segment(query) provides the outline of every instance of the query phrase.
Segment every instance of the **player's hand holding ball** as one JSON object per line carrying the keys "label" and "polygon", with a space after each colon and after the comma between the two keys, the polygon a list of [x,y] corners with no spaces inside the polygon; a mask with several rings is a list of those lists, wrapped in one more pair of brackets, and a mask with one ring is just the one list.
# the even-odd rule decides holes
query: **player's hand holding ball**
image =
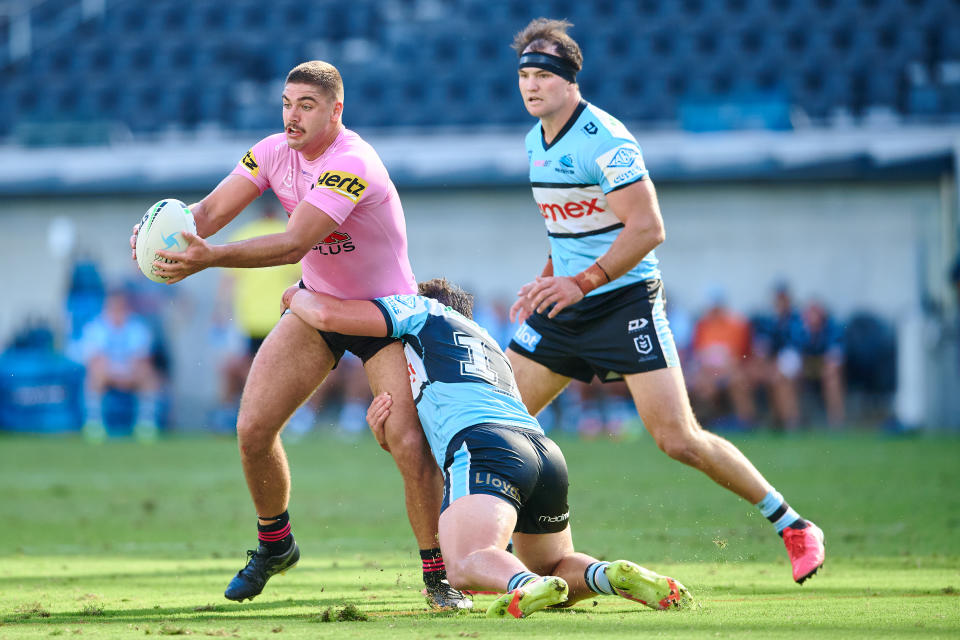
{"label": "player's hand holding ball", "polygon": [[179,275],[177,271],[168,269],[176,261],[181,260],[182,252],[191,246],[191,239],[200,240],[196,235],[196,227],[192,213],[183,202],[175,199],[164,199],[151,206],[143,216],[139,224],[135,225],[130,239],[134,257],[142,273],[151,280],[158,282],[176,282],[190,273]]}
{"label": "player's hand holding ball", "polygon": [[160,250],[156,252],[158,260],[154,262],[155,272],[167,278],[165,282],[170,285],[177,282],[214,264],[214,253],[209,243],[198,236],[195,232],[183,231],[181,235],[187,247],[182,251],[172,251]]}

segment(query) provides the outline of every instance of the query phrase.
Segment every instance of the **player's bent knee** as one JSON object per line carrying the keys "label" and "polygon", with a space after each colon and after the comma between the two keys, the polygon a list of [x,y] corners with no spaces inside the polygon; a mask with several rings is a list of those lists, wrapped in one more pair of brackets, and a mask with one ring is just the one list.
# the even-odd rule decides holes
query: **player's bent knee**
{"label": "player's bent knee", "polygon": [[237,432],[238,442],[243,452],[252,455],[269,451],[273,446],[279,430],[261,421],[250,420],[241,414],[237,423]]}
{"label": "player's bent knee", "polygon": [[396,463],[400,469],[411,468],[415,469],[427,465],[433,465],[434,463],[421,431],[400,433],[387,433],[387,442]]}
{"label": "player's bent knee", "polygon": [[698,467],[703,458],[700,454],[699,439],[693,436],[673,434],[658,439],[657,443],[659,448],[667,455],[671,458],[678,461],[691,466]]}

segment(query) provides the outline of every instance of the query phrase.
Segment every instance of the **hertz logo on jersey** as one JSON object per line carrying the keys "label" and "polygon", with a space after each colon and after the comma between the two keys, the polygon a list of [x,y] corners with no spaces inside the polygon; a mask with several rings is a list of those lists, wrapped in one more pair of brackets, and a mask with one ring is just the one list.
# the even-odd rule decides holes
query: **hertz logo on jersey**
{"label": "hertz logo on jersey", "polygon": [[329,189],[340,195],[345,197],[355,203],[359,201],[368,185],[368,183],[360,177],[348,172],[332,170],[322,173],[313,188],[320,188]]}
{"label": "hertz logo on jersey", "polygon": [[242,157],[241,163],[250,173],[253,177],[257,177],[259,172],[259,167],[253,154],[252,149],[251,149]]}

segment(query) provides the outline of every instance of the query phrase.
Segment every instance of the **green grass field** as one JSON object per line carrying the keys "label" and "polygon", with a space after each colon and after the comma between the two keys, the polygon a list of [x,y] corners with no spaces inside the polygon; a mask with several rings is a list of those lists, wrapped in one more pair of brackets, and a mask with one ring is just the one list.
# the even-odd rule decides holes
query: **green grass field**
{"label": "green grass field", "polygon": [[[493,597],[478,595],[474,614],[438,614],[427,611],[421,595],[419,558],[405,519],[399,474],[370,438],[356,444],[318,436],[287,446],[293,472],[292,523],[304,555],[297,569],[272,579],[262,596],[242,604],[226,601],[221,593],[255,541],[254,518],[232,439],[173,439],[149,446],[117,441],[94,447],[73,438],[0,437],[0,639],[79,635],[86,638],[133,638],[152,634],[250,638],[469,638],[521,636],[531,638],[636,636],[677,637],[960,638],[960,438],[943,436],[905,439],[860,435],[741,436],[735,441],[799,511],[822,526],[827,536],[827,565],[802,588],[792,583],[784,549],[770,525],[751,507],[660,453],[648,437],[627,443],[561,441],[571,472],[571,508],[575,542],[581,550],[606,559],[625,557],[682,580],[700,601],[698,609],[657,613],[612,596],[585,601],[570,610],[541,612],[526,620],[486,620],[481,614]],[[336,620],[352,604],[367,620]]]}

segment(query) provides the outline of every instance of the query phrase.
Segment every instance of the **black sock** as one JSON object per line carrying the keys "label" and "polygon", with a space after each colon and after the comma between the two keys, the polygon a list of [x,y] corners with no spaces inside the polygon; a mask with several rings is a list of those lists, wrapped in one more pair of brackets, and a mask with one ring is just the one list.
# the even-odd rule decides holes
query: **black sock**
{"label": "black sock", "polygon": [[422,549],[419,551],[422,562],[423,578],[424,583],[428,586],[437,586],[441,581],[446,579],[446,572],[440,548],[435,548],[431,549]]}
{"label": "black sock", "polygon": [[276,521],[266,525],[260,524],[258,519],[258,538],[260,545],[271,555],[278,555],[287,551],[293,543],[293,538],[289,521],[289,513],[286,511],[277,516],[269,517],[258,516],[259,519]]}
{"label": "black sock", "polygon": [[809,522],[802,518],[798,518],[798,519],[786,527],[792,529],[803,529],[809,527]]}

